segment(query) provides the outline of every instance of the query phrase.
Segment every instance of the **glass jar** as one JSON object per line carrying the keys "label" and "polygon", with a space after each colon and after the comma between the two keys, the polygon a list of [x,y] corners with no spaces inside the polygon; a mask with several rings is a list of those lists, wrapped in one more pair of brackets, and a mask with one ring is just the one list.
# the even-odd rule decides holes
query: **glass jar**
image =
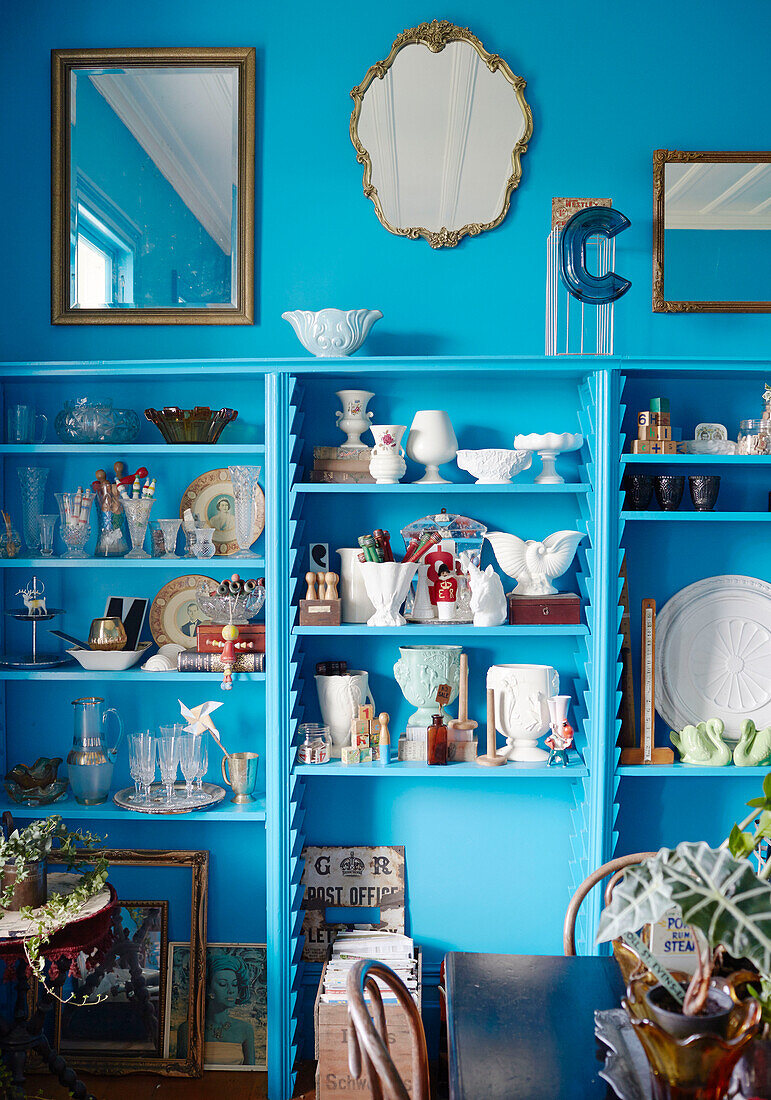
{"label": "glass jar", "polygon": [[332,738],[328,726],[312,723],[304,723],[299,726],[299,735],[300,741],[297,754],[297,763],[318,765],[329,763],[331,756]]}
{"label": "glass jar", "polygon": [[740,422],[737,446],[737,453],[741,455],[766,455],[771,454],[771,420],[761,419],[748,419]]}

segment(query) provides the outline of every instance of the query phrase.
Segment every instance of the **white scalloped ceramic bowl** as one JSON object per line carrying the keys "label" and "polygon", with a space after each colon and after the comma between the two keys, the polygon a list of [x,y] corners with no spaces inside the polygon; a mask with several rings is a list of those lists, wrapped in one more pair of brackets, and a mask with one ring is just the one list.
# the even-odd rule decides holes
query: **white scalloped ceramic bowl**
{"label": "white scalloped ceramic bowl", "polygon": [[282,313],[282,318],[290,323],[301,343],[310,353],[318,357],[338,357],[351,355],[362,345],[373,324],[384,316],[380,310],[359,309],[346,311],[334,308],[327,308],[319,311],[296,310]]}
{"label": "white scalloped ceramic bowl", "polygon": [[550,432],[541,434],[535,433],[514,436],[514,448],[537,452],[543,451],[552,452],[563,452],[575,450],[583,445],[583,436],[579,433],[556,433]]}
{"label": "white scalloped ceramic bowl", "polygon": [[127,670],[138,663],[146,653],[151,643],[143,643],[139,649],[134,651],[96,651],[79,648],[73,648],[66,650],[86,671],[109,671],[118,672]]}
{"label": "white scalloped ceramic bowl", "polygon": [[532,452],[525,450],[514,450],[499,448],[486,448],[484,449],[470,449],[458,450],[456,458],[458,467],[470,473],[476,480],[476,484],[504,484],[510,482],[512,477],[531,467],[532,463]]}

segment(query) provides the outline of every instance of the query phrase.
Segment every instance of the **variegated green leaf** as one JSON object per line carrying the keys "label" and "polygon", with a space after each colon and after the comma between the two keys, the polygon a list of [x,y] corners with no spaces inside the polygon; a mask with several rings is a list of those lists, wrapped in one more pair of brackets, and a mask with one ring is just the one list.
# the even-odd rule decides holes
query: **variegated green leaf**
{"label": "variegated green leaf", "polygon": [[655,857],[627,868],[622,878],[615,887],[611,901],[601,915],[597,936],[597,943],[618,938],[627,932],[637,931],[647,923],[656,921],[673,907],[673,901],[669,886],[665,878],[663,867],[664,858],[672,854],[668,849],[662,849]]}
{"label": "variegated green leaf", "polygon": [[771,974],[771,885],[759,879],[748,859],[736,859],[725,849],[712,850],[706,843],[684,843],[668,854],[661,869],[673,901],[680,909],[685,923],[694,925],[702,931],[713,949],[722,944],[734,958],[749,958],[763,974]]}

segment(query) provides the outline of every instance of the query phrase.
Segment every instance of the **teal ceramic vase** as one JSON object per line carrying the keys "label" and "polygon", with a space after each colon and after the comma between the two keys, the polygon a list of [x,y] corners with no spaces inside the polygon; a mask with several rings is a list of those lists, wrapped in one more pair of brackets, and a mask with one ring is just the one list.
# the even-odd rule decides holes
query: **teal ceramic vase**
{"label": "teal ceramic vase", "polygon": [[420,646],[400,646],[400,657],[394,667],[394,675],[408,703],[419,708],[408,718],[408,725],[421,726],[430,726],[433,714],[442,712],[435,699],[439,685],[447,684],[451,687],[450,704],[458,697],[460,677],[460,657],[463,647],[456,645],[424,645]]}

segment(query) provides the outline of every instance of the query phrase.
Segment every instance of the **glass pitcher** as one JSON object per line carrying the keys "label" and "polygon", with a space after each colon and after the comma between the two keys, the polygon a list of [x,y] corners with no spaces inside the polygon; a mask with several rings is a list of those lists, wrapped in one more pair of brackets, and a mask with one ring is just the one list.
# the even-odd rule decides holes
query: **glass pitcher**
{"label": "glass pitcher", "polygon": [[[70,783],[77,802],[84,805],[95,805],[105,802],[109,795],[114,763],[123,734],[123,722],[118,712],[113,708],[104,709],[104,699],[97,697],[85,697],[72,702],[74,709],[74,735],[72,748],[67,759]],[[119,734],[112,749],[106,749],[104,741],[104,730],[111,714],[115,719]]]}

